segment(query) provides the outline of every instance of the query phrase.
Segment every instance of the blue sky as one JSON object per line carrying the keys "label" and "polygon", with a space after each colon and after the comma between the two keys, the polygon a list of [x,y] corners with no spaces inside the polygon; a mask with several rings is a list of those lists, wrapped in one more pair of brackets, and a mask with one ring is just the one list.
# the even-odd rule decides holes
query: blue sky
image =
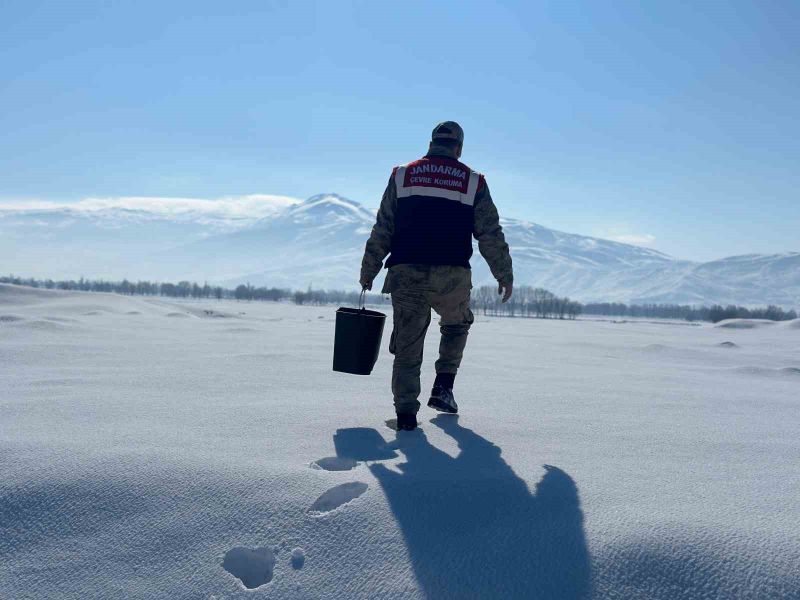
{"label": "blue sky", "polygon": [[459,121],[466,131],[464,161],[485,174],[501,213],[571,232],[635,241],[683,258],[707,260],[737,253],[800,251],[800,7],[797,2],[352,2],[6,2],[0,8],[0,201],[39,200],[71,201],[91,196],[215,197],[259,193],[304,197],[331,190],[376,207],[392,166],[423,154],[432,125],[447,118]]}

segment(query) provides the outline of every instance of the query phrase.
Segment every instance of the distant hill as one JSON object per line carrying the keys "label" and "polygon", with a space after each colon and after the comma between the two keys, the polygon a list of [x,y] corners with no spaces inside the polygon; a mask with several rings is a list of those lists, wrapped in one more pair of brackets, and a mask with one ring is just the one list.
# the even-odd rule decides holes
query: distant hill
{"label": "distant hill", "polygon": [[[364,244],[374,221],[374,211],[337,194],[320,194],[303,201],[277,196],[256,196],[216,201],[183,200],[118,204],[85,201],[74,206],[0,208],[0,272],[39,276],[183,279],[232,284],[243,283],[298,288],[355,288]],[[516,280],[584,301],[607,301],[704,304],[716,303],[753,305],[775,304],[794,308],[800,304],[800,252],[771,255],[744,255],[703,263],[679,260],[653,250],[606,240],[561,232],[522,220],[503,219],[503,226],[512,249]],[[493,281],[483,260],[477,253],[472,260],[475,286]]]}

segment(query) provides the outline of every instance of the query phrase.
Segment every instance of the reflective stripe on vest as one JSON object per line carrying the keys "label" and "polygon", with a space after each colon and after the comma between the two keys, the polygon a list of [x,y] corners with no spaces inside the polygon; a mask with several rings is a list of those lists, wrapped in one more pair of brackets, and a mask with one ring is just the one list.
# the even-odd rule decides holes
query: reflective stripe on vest
{"label": "reflective stripe on vest", "polygon": [[444,183],[436,186],[436,182],[442,180],[447,181],[448,175],[444,173],[440,176],[435,174],[426,178],[432,181],[430,185],[411,180],[412,176],[407,179],[407,166],[401,166],[396,169],[395,178],[396,189],[398,198],[414,196],[424,196],[433,197],[456,201],[469,206],[473,206],[479,183],[480,175],[474,171],[470,171],[468,185],[465,193],[458,189],[448,189]]}

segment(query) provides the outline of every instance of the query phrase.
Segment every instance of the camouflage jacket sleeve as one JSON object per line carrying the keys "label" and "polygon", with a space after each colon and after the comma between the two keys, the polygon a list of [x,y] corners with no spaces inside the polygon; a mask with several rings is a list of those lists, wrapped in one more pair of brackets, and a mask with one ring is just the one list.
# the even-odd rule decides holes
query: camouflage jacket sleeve
{"label": "camouflage jacket sleeve", "polygon": [[397,198],[393,172],[383,196],[376,220],[366,245],[361,268],[361,282],[372,282],[380,271],[384,260],[391,250],[391,242],[394,231],[394,221]]}
{"label": "camouflage jacket sleeve", "polygon": [[482,185],[479,189],[475,199],[474,224],[473,233],[478,242],[479,251],[487,262],[495,279],[502,284],[513,284],[513,277],[512,260],[499,219],[498,213],[490,194],[487,184],[482,180]]}

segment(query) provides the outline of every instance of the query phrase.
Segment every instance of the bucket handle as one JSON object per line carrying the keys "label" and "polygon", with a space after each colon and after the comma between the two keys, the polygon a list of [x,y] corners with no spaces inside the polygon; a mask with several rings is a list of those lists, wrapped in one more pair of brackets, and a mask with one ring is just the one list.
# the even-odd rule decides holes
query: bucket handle
{"label": "bucket handle", "polygon": [[359,299],[359,307],[361,311],[365,311],[365,300],[366,290],[365,288],[361,290],[361,291]]}

